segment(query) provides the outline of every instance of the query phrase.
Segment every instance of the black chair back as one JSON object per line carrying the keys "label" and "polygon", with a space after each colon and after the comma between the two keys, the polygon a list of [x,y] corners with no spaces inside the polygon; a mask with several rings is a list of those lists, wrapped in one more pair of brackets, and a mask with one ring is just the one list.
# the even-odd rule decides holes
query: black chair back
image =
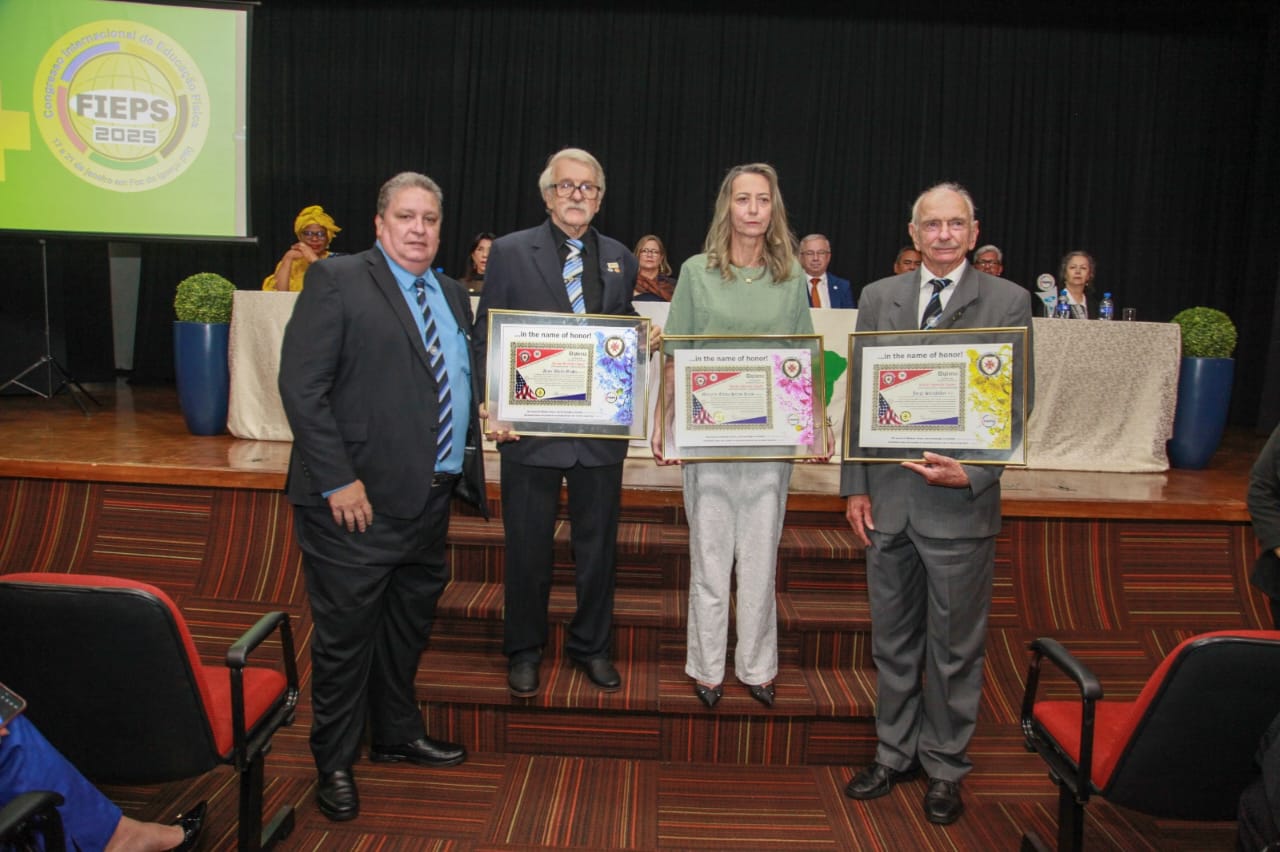
{"label": "black chair back", "polygon": [[98,783],[154,783],[193,777],[219,764],[214,738],[192,660],[188,655],[189,637],[167,602],[144,590],[122,586],[89,587],[6,581],[0,584],[0,647],[7,649],[0,661],[0,679],[28,699],[28,715],[47,737],[86,776]]}
{"label": "black chair back", "polygon": [[1280,709],[1280,641],[1234,636],[1212,636],[1192,643],[1172,665],[1131,740],[1131,746],[1118,762],[1103,796],[1114,803],[1162,818],[1206,820],[1233,820],[1241,792],[1259,774],[1255,758],[1261,736]]}

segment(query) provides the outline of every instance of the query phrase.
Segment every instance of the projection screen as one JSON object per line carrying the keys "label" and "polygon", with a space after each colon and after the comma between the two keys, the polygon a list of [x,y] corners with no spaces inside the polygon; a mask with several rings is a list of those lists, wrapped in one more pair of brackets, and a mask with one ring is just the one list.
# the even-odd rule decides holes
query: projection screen
{"label": "projection screen", "polygon": [[0,29],[5,47],[0,53],[0,231],[136,238],[241,239],[249,237],[246,161],[249,5],[239,4],[166,5],[108,0],[0,0]]}

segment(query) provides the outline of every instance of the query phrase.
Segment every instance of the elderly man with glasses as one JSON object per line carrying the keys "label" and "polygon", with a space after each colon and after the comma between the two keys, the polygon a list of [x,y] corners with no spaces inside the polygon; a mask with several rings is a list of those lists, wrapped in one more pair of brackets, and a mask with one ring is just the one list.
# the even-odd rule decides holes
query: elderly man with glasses
{"label": "elderly man with glasses", "polygon": [[[517,698],[536,695],[540,687],[540,664],[549,633],[547,610],[552,578],[554,537],[562,482],[567,484],[572,550],[575,566],[577,608],[564,641],[564,652],[598,688],[609,692],[621,688],[621,676],[612,663],[610,643],[616,567],[616,541],[626,441],[597,438],[534,437],[505,432],[487,434],[499,441],[502,511],[505,530],[505,614],[503,652],[508,658],[508,687]],[[489,310],[636,315],[630,303],[638,269],[637,258],[622,244],[589,226],[605,194],[605,176],[599,161],[585,150],[568,148],[551,155],[537,183],[548,212],[548,220],[532,228],[502,236],[493,242],[473,338],[477,362],[483,364],[487,354]]]}
{"label": "elderly man with glasses", "polygon": [[799,258],[804,271],[810,307],[825,308],[854,309],[855,304],[850,281],[828,273],[828,268],[832,254],[829,239],[821,234],[810,234],[801,240],[799,246]]}

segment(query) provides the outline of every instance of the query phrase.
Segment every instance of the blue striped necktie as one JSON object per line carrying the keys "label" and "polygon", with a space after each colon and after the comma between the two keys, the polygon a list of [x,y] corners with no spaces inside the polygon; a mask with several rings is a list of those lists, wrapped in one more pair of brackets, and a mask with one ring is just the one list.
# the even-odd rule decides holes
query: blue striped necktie
{"label": "blue striped necktie", "polygon": [[436,462],[437,470],[449,456],[452,445],[453,426],[452,421],[453,403],[447,371],[437,328],[426,298],[426,287],[424,278],[419,278],[414,281],[416,298],[425,322],[425,331],[424,335],[430,369],[437,383],[438,409],[438,422]]}
{"label": "blue striped necktie", "polygon": [[582,284],[583,261],[581,255],[584,243],[580,240],[572,238],[567,238],[566,243],[569,248],[563,267],[563,279],[573,312],[579,314],[585,313],[585,307]]}
{"label": "blue striped necktie", "polygon": [[943,311],[940,297],[943,290],[952,283],[950,279],[934,279],[929,282],[933,288],[933,293],[921,317],[920,329],[931,329]]}

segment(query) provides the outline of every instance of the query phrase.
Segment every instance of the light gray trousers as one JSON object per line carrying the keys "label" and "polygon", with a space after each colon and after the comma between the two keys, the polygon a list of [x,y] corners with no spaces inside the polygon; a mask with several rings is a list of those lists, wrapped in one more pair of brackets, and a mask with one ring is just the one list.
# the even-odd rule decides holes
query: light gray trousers
{"label": "light gray trousers", "polygon": [[775,582],[777,549],[783,526],[792,462],[783,461],[686,463],[683,467],[684,499],[690,532],[691,570],[689,595],[686,674],[703,683],[718,684],[724,681],[731,585],[735,564],[737,573],[735,671],[737,679],[750,686],[772,682],[778,670]]}

